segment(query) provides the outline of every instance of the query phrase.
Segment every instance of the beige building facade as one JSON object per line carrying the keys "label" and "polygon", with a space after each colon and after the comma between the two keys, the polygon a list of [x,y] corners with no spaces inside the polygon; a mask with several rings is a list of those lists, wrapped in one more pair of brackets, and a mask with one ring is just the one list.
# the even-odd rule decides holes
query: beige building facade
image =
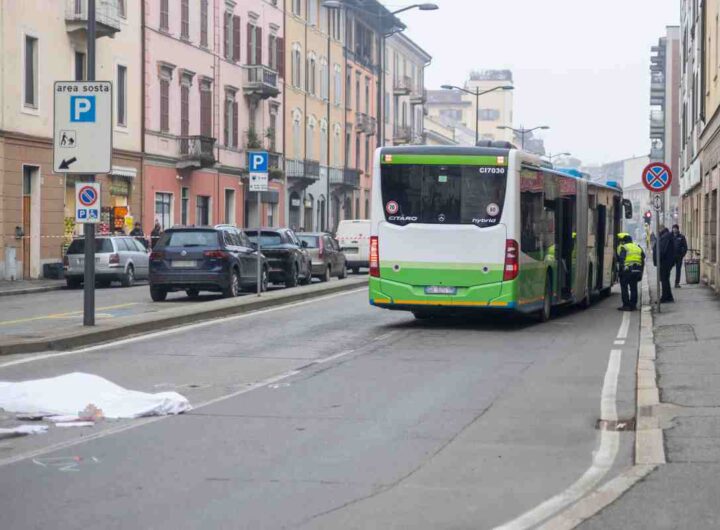
{"label": "beige building facade", "polygon": [[[3,62],[0,77],[0,259],[0,279],[42,278],[45,264],[57,264],[62,261],[63,249],[70,239],[82,231],[74,222],[74,184],[78,177],[53,173],[53,85],[55,81],[82,80],[87,78],[87,1],[0,0],[0,56]],[[141,99],[138,94],[141,83],[141,0],[97,0],[97,40],[96,79],[113,81],[113,147],[112,174],[97,176],[102,188],[102,216],[99,231],[109,231],[122,219],[116,219],[116,212],[123,212],[137,220],[141,219],[142,163],[141,148]]]}

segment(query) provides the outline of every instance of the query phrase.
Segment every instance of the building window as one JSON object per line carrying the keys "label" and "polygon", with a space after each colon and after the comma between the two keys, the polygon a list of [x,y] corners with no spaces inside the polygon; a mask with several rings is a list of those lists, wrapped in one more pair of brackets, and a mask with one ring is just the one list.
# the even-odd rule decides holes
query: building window
{"label": "building window", "polygon": [[301,48],[299,44],[295,43],[293,46],[291,60],[291,81],[293,86],[297,88],[302,88],[302,69],[301,71],[302,55]]}
{"label": "building window", "polygon": [[224,221],[226,224],[235,225],[235,190],[231,189],[225,189],[225,213]]}
{"label": "building window", "polygon": [[321,98],[328,102],[329,98],[329,70],[327,61],[325,58],[321,58],[320,64],[321,64],[320,70],[321,82]]}
{"label": "building window", "polygon": [[207,137],[212,137],[212,86],[210,80],[202,80],[199,85],[200,89],[200,117],[201,135]]}
{"label": "building window", "polygon": [[390,124],[390,115],[391,111],[390,104],[391,101],[389,92],[385,92],[384,107],[384,120],[386,124]]}
{"label": "building window", "polygon": [[360,155],[361,157],[360,147],[361,149],[361,144],[360,135],[356,133],[355,140],[355,166],[353,166],[357,169],[360,169],[362,167],[360,163],[361,160]]}
{"label": "building window", "polygon": [[117,6],[119,16],[123,18],[127,18],[126,5],[126,0],[118,0],[118,8]]}
{"label": "building window", "polygon": [[278,58],[277,37],[274,35],[268,35],[268,66],[273,70],[278,71]]}
{"label": "building window", "polygon": [[236,100],[236,91],[226,90],[225,98],[224,127],[224,140],[225,146],[238,147],[238,104]]}
{"label": "building window", "polygon": [[365,141],[365,170],[366,174],[370,175],[370,144],[369,137],[366,136]]}
{"label": "building window", "polygon": [[196,225],[202,226],[206,226],[210,225],[210,197],[198,195],[196,199]]}
{"label": "building window", "polygon": [[279,112],[279,107],[276,105],[270,105],[269,112],[269,128],[268,147],[270,151],[275,152],[277,149],[277,120]]}
{"label": "building window", "polygon": [[370,113],[370,79],[366,77],[365,82],[365,113],[369,115]]}
{"label": "building window", "polygon": [[302,13],[302,0],[292,0],[292,13],[296,16],[300,17]]}
{"label": "building window", "polygon": [[116,84],[117,96],[117,124],[121,126],[127,126],[127,67],[123,65],[117,65],[117,79]]}
{"label": "building window", "polygon": [[169,0],[160,0],[160,30],[165,31],[169,31]]}
{"label": "building window", "polygon": [[316,60],[314,54],[309,54],[307,62],[306,76],[307,84],[306,89],[309,94],[316,95],[316,72],[317,74]]}
{"label": "building window", "polygon": [[74,77],[75,81],[82,81],[86,79],[86,54],[82,52],[77,52],[76,50],[74,58],[75,65],[74,63]]}
{"label": "building window", "polygon": [[346,79],[345,96],[346,108],[349,109],[351,108],[352,81],[352,70],[348,68],[346,72]]}
{"label": "building window", "polygon": [[317,0],[308,0],[308,21],[311,26],[317,26],[318,20],[318,11]]}
{"label": "building window", "polygon": [[155,217],[164,231],[172,226],[172,193],[155,193]]}
{"label": "building window", "polygon": [[262,28],[252,23],[248,23],[247,28],[247,64],[258,65],[262,65]]}
{"label": "building window", "polygon": [[336,64],[334,66],[334,104],[338,107],[341,103],[342,90],[341,69],[340,65]]}
{"label": "building window", "polygon": [[226,59],[236,62],[240,61],[241,36],[240,27],[240,17],[232,14],[231,12],[225,12],[224,19],[224,43],[225,47],[224,51],[224,55]]}
{"label": "building window", "polygon": [[498,121],[500,118],[500,111],[495,109],[485,109],[481,108],[478,112],[478,121]]}
{"label": "building window", "polygon": [[189,39],[189,0],[181,0],[181,38],[185,39]]}
{"label": "building window", "polygon": [[201,0],[200,7],[200,42],[201,46],[206,47],[208,46],[208,0]]}
{"label": "building window", "polygon": [[188,216],[189,210],[189,188],[185,187],[181,187],[181,224],[186,226],[189,225],[189,220]]}
{"label": "building window", "polygon": [[296,160],[302,159],[301,152],[301,117],[299,113],[296,113],[293,118],[292,133],[293,151],[293,155]]}
{"label": "building window", "polygon": [[189,103],[190,95],[190,83],[183,78],[180,89],[181,109],[180,117],[181,127],[180,135],[183,137],[189,136],[189,115],[190,101]]}
{"label": "building window", "polygon": [[169,132],[169,89],[170,83],[169,79],[163,78],[160,81],[160,130],[163,132]]}
{"label": "building window", "polygon": [[360,101],[361,97],[360,86],[360,79],[361,77],[359,72],[356,72],[355,83],[355,110],[360,113],[361,108]]}
{"label": "building window", "polygon": [[306,151],[306,158],[312,160],[317,160],[314,155],[314,139],[315,123],[315,119],[311,118],[308,122],[307,128]]}
{"label": "building window", "polygon": [[37,108],[38,104],[37,84],[38,82],[37,76],[38,72],[38,41],[35,37],[25,36],[24,81],[24,105],[30,107]]}
{"label": "building window", "polygon": [[320,163],[323,163],[329,166],[330,162],[328,158],[328,125],[326,121],[322,120],[320,124]]}
{"label": "building window", "polygon": [[333,163],[335,167],[340,167],[341,162],[340,161],[340,155],[341,133],[341,129],[339,125],[336,125],[334,130],[333,151]]}
{"label": "building window", "polygon": [[352,133],[352,129],[349,125],[346,130],[345,141],[345,152],[344,163],[345,167],[349,167],[351,160]]}

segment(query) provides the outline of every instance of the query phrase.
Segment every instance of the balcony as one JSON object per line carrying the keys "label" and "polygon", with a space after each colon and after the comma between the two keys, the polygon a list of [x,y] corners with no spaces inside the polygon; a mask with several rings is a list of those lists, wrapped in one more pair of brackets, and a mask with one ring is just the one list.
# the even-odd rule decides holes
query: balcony
{"label": "balcony", "polygon": [[336,168],[330,168],[330,179],[329,183],[332,185],[347,187],[356,189],[359,188],[360,180],[360,170],[349,168],[340,169]]}
{"label": "balcony", "polygon": [[176,165],[177,169],[194,168],[204,168],[213,166],[216,162],[214,152],[215,142],[215,138],[200,136],[184,136],[178,138],[179,148],[179,160]]}
{"label": "balcony", "polygon": [[393,87],[393,91],[394,95],[407,95],[411,93],[413,86],[412,78],[409,76],[403,75],[394,79]]}
{"label": "balcony", "polygon": [[[98,38],[108,36],[112,38],[115,34],[121,30],[121,18],[117,0],[96,0],[96,35]],[[65,19],[68,32],[87,31],[88,17],[88,0],[66,0],[66,8]]]}
{"label": "balcony", "polygon": [[259,99],[267,99],[279,96],[280,91],[278,87],[278,73],[266,66],[260,65],[245,65],[245,75],[243,91],[246,96],[253,97]]}
{"label": "balcony", "polygon": [[410,103],[413,105],[424,105],[427,101],[427,89],[414,89],[410,96]]}
{"label": "balcony", "polygon": [[311,160],[306,158],[304,162],[305,166],[305,177],[314,180],[319,180],[320,176],[320,165],[319,161]]}
{"label": "balcony", "polygon": [[377,128],[377,122],[376,118],[370,116],[364,113],[360,112],[356,112],[356,117],[355,124],[356,130],[370,136],[376,134]]}
{"label": "balcony", "polygon": [[278,153],[270,152],[269,155],[269,175],[270,179],[274,179],[281,180],[283,176],[282,163],[282,155]]}
{"label": "balcony", "polygon": [[307,186],[319,180],[320,176],[320,169],[319,162],[311,160],[302,160],[288,159],[286,162],[286,174],[289,179],[293,179],[297,181],[302,185]]}
{"label": "balcony", "polygon": [[413,132],[411,128],[406,126],[396,126],[394,130],[393,139],[393,143],[397,145],[402,144],[406,144],[411,142],[413,136]]}

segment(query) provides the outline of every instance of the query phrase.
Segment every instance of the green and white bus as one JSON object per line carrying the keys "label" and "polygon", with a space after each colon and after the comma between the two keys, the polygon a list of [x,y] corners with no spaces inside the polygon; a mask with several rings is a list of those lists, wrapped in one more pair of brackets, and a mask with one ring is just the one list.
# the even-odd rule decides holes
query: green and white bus
{"label": "green and white bus", "polygon": [[595,297],[608,294],[616,279],[614,260],[617,234],[622,227],[623,207],[627,218],[630,206],[617,185],[593,183],[579,175],[556,170],[536,156],[516,149],[508,143],[500,147],[411,146],[381,148],[376,151],[373,185],[369,297],[372,305],[386,309],[412,311],[418,319],[444,313],[458,313],[470,310],[496,310],[535,314],[543,321],[550,318],[553,306],[568,304],[590,304]]}

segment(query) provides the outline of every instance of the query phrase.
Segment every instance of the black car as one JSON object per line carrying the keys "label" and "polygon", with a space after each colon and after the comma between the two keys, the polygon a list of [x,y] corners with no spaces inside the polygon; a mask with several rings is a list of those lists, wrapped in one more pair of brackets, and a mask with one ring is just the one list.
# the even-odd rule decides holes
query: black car
{"label": "black car", "polygon": [[[220,227],[178,227],[169,229],[161,235],[150,257],[150,272],[149,276],[151,297],[155,301],[165,301],[168,292],[183,290],[191,297],[197,297],[200,291],[221,292],[224,297],[233,297],[238,295],[241,289],[252,290],[257,289],[257,254],[255,247],[241,230],[228,226]],[[267,290],[269,271],[267,260],[261,255],[262,272],[261,277],[261,290]]]}
{"label": "black car", "polygon": [[[293,231],[287,228],[260,228],[260,234],[261,252],[266,256],[269,266],[269,280],[274,283],[284,283],[286,287],[293,287],[299,284],[303,285],[311,283],[312,277],[312,263],[306,248],[307,244],[301,242]],[[246,234],[253,243],[257,243],[258,229],[247,229]]]}

